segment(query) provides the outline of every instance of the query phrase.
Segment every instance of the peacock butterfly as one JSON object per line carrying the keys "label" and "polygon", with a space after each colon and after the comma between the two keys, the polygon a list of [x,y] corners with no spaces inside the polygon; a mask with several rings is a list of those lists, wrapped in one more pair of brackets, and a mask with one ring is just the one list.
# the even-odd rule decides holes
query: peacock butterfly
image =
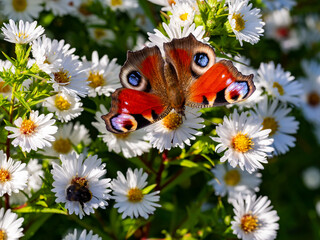
{"label": "peacock butterfly", "polygon": [[146,126],[159,120],[166,116],[173,109],[179,114],[184,115],[185,106],[203,108],[224,105],[241,101],[247,98],[256,90],[253,81],[253,74],[249,75],[243,75],[234,67],[232,62],[227,60],[222,60],[216,63],[215,60],[215,53],[212,47],[199,41],[191,34],[187,37],[173,40],[163,45],[165,58],[162,57],[160,49],[156,46],[152,47],[146,47],[141,50],[133,52],[128,50],[127,59],[120,71],[120,78],[123,88],[117,89],[112,95],[112,105],[109,113],[102,116],[108,130],[114,133],[124,133],[131,132]]}

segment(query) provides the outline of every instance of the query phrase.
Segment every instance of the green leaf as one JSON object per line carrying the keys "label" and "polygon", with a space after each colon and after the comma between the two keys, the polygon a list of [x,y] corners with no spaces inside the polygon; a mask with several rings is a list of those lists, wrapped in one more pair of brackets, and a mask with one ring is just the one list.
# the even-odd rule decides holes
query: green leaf
{"label": "green leaf", "polygon": [[29,111],[30,111],[32,110],[28,104],[25,100],[23,96],[22,98],[21,94],[20,96],[18,92],[14,92],[14,95],[25,108]]}
{"label": "green leaf", "polygon": [[191,168],[197,167],[200,166],[196,163],[189,160],[182,160],[180,163],[181,166]]}
{"label": "green leaf", "polygon": [[31,206],[28,206],[15,210],[15,212],[20,213],[53,213],[65,215],[68,215],[67,210],[63,210],[55,208],[46,208]]}
{"label": "green leaf", "polygon": [[156,187],[157,184],[153,184],[149,186],[148,186],[142,190],[143,195],[144,194],[147,194]]}

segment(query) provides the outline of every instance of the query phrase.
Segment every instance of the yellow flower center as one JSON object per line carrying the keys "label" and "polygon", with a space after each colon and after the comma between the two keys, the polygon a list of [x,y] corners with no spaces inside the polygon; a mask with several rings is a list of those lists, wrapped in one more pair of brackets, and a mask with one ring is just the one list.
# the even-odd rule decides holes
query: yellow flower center
{"label": "yellow flower center", "polygon": [[48,60],[47,56],[44,62],[44,63],[49,64],[50,64],[52,63]]}
{"label": "yellow flower center", "polygon": [[270,136],[274,135],[278,129],[279,127],[278,122],[274,119],[276,118],[270,117],[265,117],[262,124],[263,125],[263,129],[271,129],[271,131],[269,135]]}
{"label": "yellow flower center", "polygon": [[19,12],[23,12],[27,7],[27,1],[25,0],[12,0],[12,4],[15,11]]}
{"label": "yellow flower center", "polygon": [[122,0],[111,0],[111,5],[114,6],[118,6],[123,4]]}
{"label": "yellow flower center", "polygon": [[104,37],[105,35],[106,37],[106,31],[104,29],[100,28],[95,28],[94,31],[94,35],[96,39],[100,39]]}
{"label": "yellow flower center", "polygon": [[121,139],[126,139],[130,134],[130,132],[126,132],[124,133],[114,134],[115,137]]}
{"label": "yellow flower center", "polygon": [[188,13],[185,13],[180,15],[180,19],[183,21],[187,20],[188,16]]}
{"label": "yellow flower center", "polygon": [[245,29],[245,22],[246,22],[243,18],[244,15],[240,16],[242,15],[239,13],[236,14],[235,12],[232,17],[233,20],[234,18],[235,22],[235,27],[234,29],[239,32],[239,31],[243,31],[241,30]]}
{"label": "yellow flower center", "polygon": [[320,96],[316,93],[318,92],[313,92],[315,91],[311,92],[310,92],[307,97],[307,101],[310,106],[315,107],[318,105],[319,105],[320,101]]}
{"label": "yellow flower center", "polygon": [[169,130],[175,130],[180,127],[183,121],[181,115],[175,112],[172,112],[168,114],[162,121],[163,126]]}
{"label": "yellow flower center", "polygon": [[2,169],[1,167],[0,172],[0,182],[2,183],[6,182],[11,179],[11,176],[9,171],[5,169]]}
{"label": "yellow flower center", "polygon": [[105,80],[102,75],[98,73],[94,73],[90,72],[90,74],[87,80],[88,81],[90,82],[89,85],[91,88],[96,88],[100,86],[104,86],[105,84]]}
{"label": "yellow flower center", "polygon": [[78,9],[81,14],[85,16],[90,16],[91,14],[91,13],[89,9],[89,3],[81,3],[79,8]]}
{"label": "yellow flower center", "polygon": [[257,217],[253,216],[250,214],[245,214],[241,219],[241,226],[242,230],[246,233],[250,233],[258,229],[258,225],[259,226]]}
{"label": "yellow flower center", "polygon": [[5,85],[5,82],[0,82],[0,93],[7,93],[11,91],[11,89],[10,85]]}
{"label": "yellow flower center", "polygon": [[32,120],[26,119],[22,122],[20,129],[20,132],[25,135],[29,135],[33,133],[36,129],[37,126]]}
{"label": "yellow flower center", "polygon": [[61,96],[56,96],[55,100],[55,104],[56,108],[60,110],[61,111],[67,110],[70,109],[71,104],[68,100]]}
{"label": "yellow flower center", "polygon": [[278,91],[281,96],[284,95],[284,90],[282,86],[277,82],[274,82],[273,84],[273,88],[277,88]]}
{"label": "yellow flower center", "polygon": [[5,231],[1,229],[0,232],[0,240],[7,240],[7,238],[8,240],[7,235]]}
{"label": "yellow flower center", "polygon": [[236,136],[232,138],[232,143],[231,141],[232,146],[235,150],[239,152],[244,153],[250,150],[254,144],[252,141],[252,138],[250,138],[246,135],[248,134],[242,134],[240,131]]}
{"label": "yellow flower center", "polygon": [[224,180],[227,185],[232,186],[236,186],[240,181],[241,177],[239,171],[234,169],[235,170],[231,170],[227,172],[226,173],[224,176]]}
{"label": "yellow flower center", "polygon": [[68,76],[69,74],[69,72],[65,70],[66,71],[61,71],[54,73],[54,80],[58,83],[68,83],[70,82],[70,78],[72,77]]}
{"label": "yellow flower center", "polygon": [[142,201],[144,196],[142,192],[139,188],[133,188],[129,190],[127,196],[129,201],[135,203],[140,202]]}
{"label": "yellow flower center", "polygon": [[72,146],[71,142],[68,138],[64,139],[65,138],[60,138],[56,140],[53,143],[53,148],[57,153],[66,154],[70,152],[71,152],[72,148]]}

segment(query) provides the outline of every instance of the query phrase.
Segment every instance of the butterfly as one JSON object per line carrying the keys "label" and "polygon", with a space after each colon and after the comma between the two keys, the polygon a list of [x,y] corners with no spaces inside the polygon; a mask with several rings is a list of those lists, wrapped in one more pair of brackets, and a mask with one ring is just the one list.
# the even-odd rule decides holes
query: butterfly
{"label": "butterfly", "polygon": [[178,39],[174,39],[170,42],[162,44],[165,55],[164,59],[158,46],[150,47],[146,47],[141,50],[133,52],[128,50],[127,59],[120,71],[119,77],[123,88],[117,89],[112,95],[112,99],[110,112],[102,117],[106,124],[106,128],[113,133],[128,133],[144,127],[153,123],[163,118],[170,113],[173,109],[184,117],[185,106],[197,108],[205,108],[224,105],[241,101],[247,98],[256,90],[253,81],[253,74],[248,75],[244,75],[238,71],[231,61],[223,60],[216,62],[214,50],[210,45],[200,42],[191,34],[187,37]]}

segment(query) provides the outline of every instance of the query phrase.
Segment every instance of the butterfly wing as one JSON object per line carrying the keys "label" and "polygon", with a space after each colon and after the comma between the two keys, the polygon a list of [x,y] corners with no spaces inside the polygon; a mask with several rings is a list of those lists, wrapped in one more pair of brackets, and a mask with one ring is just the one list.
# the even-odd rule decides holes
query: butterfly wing
{"label": "butterfly wing", "polygon": [[180,39],[175,39],[168,43],[163,44],[166,55],[166,63],[172,71],[178,77],[174,78],[167,78],[167,81],[178,79],[179,85],[183,88],[185,100],[185,105],[192,107],[210,107],[232,103],[241,101],[247,98],[254,92],[255,88],[252,79],[253,79],[253,75],[246,76],[241,74],[233,65],[231,61],[223,60],[217,63],[215,61],[215,54],[212,47],[199,41],[191,34],[188,37]]}
{"label": "butterfly wing", "polygon": [[191,84],[198,78],[214,65],[215,61],[215,55],[214,51],[212,47],[199,41],[191,34],[189,36],[184,38],[178,39],[174,39],[168,43],[164,43],[164,49],[166,56],[166,63],[172,71],[176,76],[175,78],[166,77],[167,81],[179,81],[179,84],[182,88],[186,95]]}
{"label": "butterfly wing", "polygon": [[186,98],[186,105],[192,107],[210,107],[224,105],[241,101],[247,98],[255,91],[255,87],[253,81],[253,74],[249,75],[243,75],[234,67],[232,61],[222,60],[215,64],[201,76],[192,84],[188,90],[188,94]]}
{"label": "butterfly wing", "polygon": [[120,71],[120,80],[124,88],[118,89],[112,94],[112,105],[110,111],[107,115],[102,116],[108,130],[114,133],[122,133],[131,132],[146,126],[164,117],[171,109],[169,106],[166,96],[166,84],[164,76],[164,61],[158,47],[145,47],[144,49],[133,52],[129,51],[127,55],[127,59]]}
{"label": "butterfly wing", "polygon": [[137,90],[139,91],[152,92],[157,95],[165,93],[166,83],[164,75],[164,61],[161,55],[161,53],[158,47],[154,46],[155,47],[146,47],[141,50],[133,52],[128,50],[127,59],[120,71],[120,80],[123,86],[123,87]]}
{"label": "butterfly wing", "polygon": [[111,132],[116,133],[124,133],[131,132],[146,126],[160,119],[164,116],[172,109],[164,105],[161,98],[154,94],[127,88],[122,88],[116,90],[112,95],[112,105],[110,111],[107,115],[103,115],[102,118],[105,121],[107,129]]}

